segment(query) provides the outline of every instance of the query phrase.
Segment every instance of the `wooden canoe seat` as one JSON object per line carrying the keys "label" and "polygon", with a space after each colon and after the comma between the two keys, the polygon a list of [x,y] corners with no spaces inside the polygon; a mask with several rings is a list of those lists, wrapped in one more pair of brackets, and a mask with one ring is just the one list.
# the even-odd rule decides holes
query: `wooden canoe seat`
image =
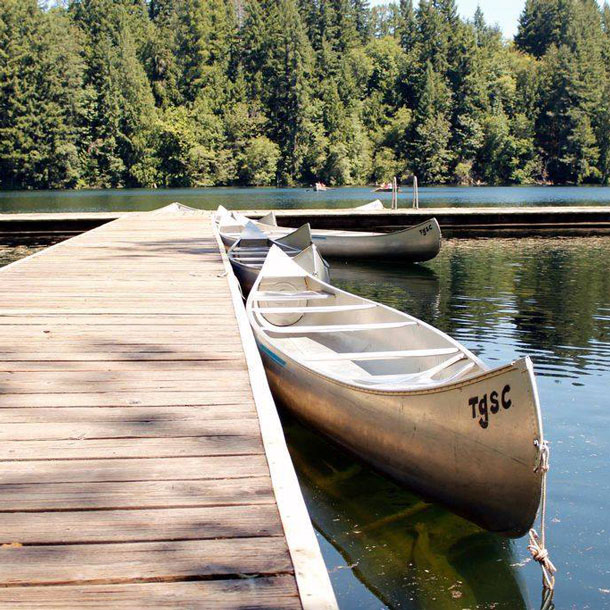
{"label": "wooden canoe seat", "polygon": [[375,330],[399,328],[409,326],[415,326],[417,322],[405,321],[399,322],[384,322],[374,323],[327,325],[312,326],[304,325],[296,325],[283,327],[279,327],[268,324],[262,324],[261,328],[267,332],[283,334],[307,334],[341,332],[354,332]]}
{"label": "wooden canoe seat", "polygon": [[347,305],[326,306],[314,307],[316,306],[308,307],[253,307],[253,311],[263,314],[288,313],[330,313],[352,311],[371,309],[377,307],[377,304],[371,303],[363,303],[365,304]]}
{"label": "wooden canoe seat", "polygon": [[328,354],[317,356],[308,357],[304,360],[311,361],[328,361],[351,360],[360,361],[397,359],[408,358],[429,357],[455,354],[459,352],[458,348],[439,348],[437,349],[407,350],[401,350],[377,352],[352,352]]}

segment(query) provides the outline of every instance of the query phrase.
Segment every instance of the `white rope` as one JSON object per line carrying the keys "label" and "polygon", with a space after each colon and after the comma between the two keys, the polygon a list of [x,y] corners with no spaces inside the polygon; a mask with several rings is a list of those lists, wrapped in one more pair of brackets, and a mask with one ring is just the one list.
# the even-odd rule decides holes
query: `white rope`
{"label": "white rope", "polygon": [[538,462],[533,472],[542,472],[542,491],[541,504],[540,527],[541,535],[539,536],[536,530],[532,528],[529,532],[529,544],[527,548],[530,552],[533,559],[540,564],[543,575],[543,582],[544,588],[552,591],[554,589],[556,568],[550,559],[548,550],[546,547],[546,535],[545,531],[546,511],[547,475],[550,465],[550,451],[547,441],[535,442],[539,449]]}

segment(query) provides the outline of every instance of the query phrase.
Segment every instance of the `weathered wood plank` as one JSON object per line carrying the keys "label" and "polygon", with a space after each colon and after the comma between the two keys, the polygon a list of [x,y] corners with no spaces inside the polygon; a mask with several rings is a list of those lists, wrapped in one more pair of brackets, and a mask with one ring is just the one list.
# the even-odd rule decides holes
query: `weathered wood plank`
{"label": "weathered wood plank", "polygon": [[0,429],[0,442],[15,441],[115,439],[175,438],[180,437],[203,437],[207,436],[224,437],[256,436],[258,432],[257,420],[247,419],[241,422],[229,420],[213,420],[195,424],[188,421],[155,421],[154,417],[146,420],[138,421],[83,423],[4,424]]}
{"label": "weathered wood plank", "polygon": [[4,608],[16,610],[35,610],[39,608],[50,610],[83,609],[105,610],[112,608],[134,610],[138,608],[156,608],[168,610],[233,610],[237,608],[247,608],[252,610],[302,608],[296,593],[296,585],[293,575],[242,579],[189,582],[173,582],[134,584],[54,587],[51,596],[48,587],[37,586],[0,588],[0,605]]}
{"label": "weathered wood plank", "polygon": [[262,452],[260,434],[255,435],[223,436],[138,438],[120,438],[75,440],[1,441],[0,446],[0,460],[65,460],[84,459],[194,457],[233,455],[250,455]]}
{"label": "weathered wood plank", "polygon": [[[148,351],[144,348],[135,348],[112,351],[96,351],[92,348],[89,352],[75,351],[62,346],[61,354],[57,349],[34,352],[25,352],[18,349],[10,353],[0,351],[0,368],[4,371],[28,371],[62,369],[66,370],[123,370],[146,369],[164,367],[178,369],[200,365],[210,360],[236,360],[243,361],[243,356],[235,351],[218,351],[214,350],[189,352],[178,349],[173,352],[166,349],[159,349],[155,351]],[[75,349],[82,349],[82,346],[75,346]]]}
{"label": "weathered wood plank", "polygon": [[200,388],[196,391],[166,391],[151,389],[138,388],[130,392],[116,392],[96,393],[90,387],[89,392],[71,394],[67,393],[58,393],[52,394],[39,392],[35,393],[7,394],[0,395],[0,409],[5,408],[86,407],[135,407],[139,406],[154,407],[177,406],[199,406],[230,405],[244,403],[252,405],[252,397],[250,388],[235,389],[231,388],[219,393],[217,387]]}
{"label": "weathered wood plank", "polygon": [[[138,422],[151,420],[155,422],[188,422],[201,424],[218,420],[230,420],[231,425],[239,432],[245,432],[238,427],[245,421],[245,426],[249,426],[248,420],[256,418],[256,412],[252,403],[234,403],[236,404],[207,406],[162,406],[153,408],[141,406],[125,407],[95,407],[87,408],[83,407],[65,408],[61,407],[47,408],[43,407],[31,410],[4,408],[0,409],[0,427],[9,424],[48,424],[65,423],[72,424],[81,423],[92,424],[99,422],[109,425],[115,422],[121,424],[125,422]],[[220,421],[221,425],[228,425],[229,421]]]}
{"label": "weathered wood plank", "polygon": [[2,383],[2,390],[8,394],[29,394],[42,392],[67,394],[72,393],[86,393],[91,392],[102,393],[126,393],[133,395],[139,392],[178,392],[211,391],[221,395],[220,384],[230,382],[234,391],[245,390],[249,389],[249,382],[244,379],[229,375],[223,376],[218,374],[213,377],[193,380],[189,379],[159,380],[137,380],[129,379],[126,375],[123,379],[106,381],[83,378],[79,379],[65,378],[61,380],[49,380],[44,383],[31,380],[15,382],[7,381]]}
{"label": "weathered wood plank", "polygon": [[92,583],[120,583],[138,581],[173,581],[181,579],[214,575],[271,575],[291,572],[292,566],[285,543],[276,537],[257,538],[159,542],[144,543],[6,547],[0,547],[0,586],[43,584]]}
{"label": "weathered wood plank", "polygon": [[107,371],[85,370],[70,370],[68,365],[65,370],[45,370],[37,371],[35,376],[28,371],[0,371],[0,387],[6,388],[36,384],[47,385],[66,383],[77,385],[92,383],[128,382],[135,385],[187,380],[192,381],[208,381],[225,376],[230,377],[235,376],[235,371],[244,371],[246,367],[245,361],[222,360],[224,361],[208,361],[203,367],[192,366],[186,375],[183,370],[171,370],[161,366],[159,371],[139,370],[119,370]]}
{"label": "weathered wood plank", "polygon": [[55,483],[138,481],[245,479],[257,476],[265,472],[266,463],[264,453],[244,456],[240,455],[189,457],[177,457],[158,459],[104,459],[29,461],[8,461],[0,462],[0,489],[4,490],[12,484],[26,484],[30,485]]}
{"label": "weathered wood plank", "polygon": [[250,504],[274,504],[274,495],[268,475],[241,479],[188,480],[180,481],[134,481],[74,483],[44,483],[39,479],[31,483],[0,485],[0,512],[31,511],[52,511],[161,508],[170,507],[241,505]]}
{"label": "weathered wood plank", "polygon": [[273,504],[263,505],[253,505],[177,508],[149,510],[106,510],[67,512],[3,513],[0,522],[0,545],[15,543],[26,545],[122,542],[227,538],[266,537],[282,536],[283,532],[277,509]]}

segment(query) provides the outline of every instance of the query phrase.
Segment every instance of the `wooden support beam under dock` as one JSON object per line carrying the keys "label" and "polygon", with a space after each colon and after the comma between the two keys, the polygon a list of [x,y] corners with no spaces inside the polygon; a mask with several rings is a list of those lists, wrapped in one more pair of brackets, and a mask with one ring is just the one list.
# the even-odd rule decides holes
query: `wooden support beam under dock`
{"label": "wooden support beam under dock", "polygon": [[39,608],[213,608],[217,607],[336,608],[336,603],[291,464],[279,422],[234,281],[212,231],[209,214],[172,205],[158,213],[131,214],[1,269],[0,279],[0,607]]}

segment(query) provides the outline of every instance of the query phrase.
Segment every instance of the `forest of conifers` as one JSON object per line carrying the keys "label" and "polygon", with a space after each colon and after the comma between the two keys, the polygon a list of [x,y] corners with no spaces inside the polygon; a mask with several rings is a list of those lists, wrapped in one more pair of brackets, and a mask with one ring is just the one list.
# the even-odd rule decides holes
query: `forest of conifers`
{"label": "forest of conifers", "polygon": [[589,0],[527,0],[515,39],[510,42],[477,11],[472,21],[459,18],[455,0],[406,0],[372,8],[366,0],[76,0],[42,6],[35,0],[0,0],[0,188],[195,187],[213,185],[297,185],[320,180],[330,184],[360,184],[416,174],[424,184],[608,183],[610,176],[610,8]]}

